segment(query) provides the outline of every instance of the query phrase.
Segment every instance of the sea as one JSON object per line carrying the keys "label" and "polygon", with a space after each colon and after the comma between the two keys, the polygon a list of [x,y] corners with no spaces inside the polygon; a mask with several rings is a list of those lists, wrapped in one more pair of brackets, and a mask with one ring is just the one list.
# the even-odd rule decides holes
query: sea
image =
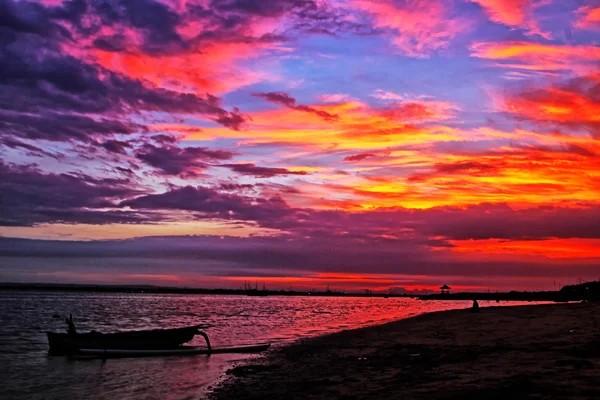
{"label": "sea", "polygon": [[[429,312],[470,307],[471,301],[424,301],[408,298],[359,297],[283,296],[254,297],[234,295],[203,295],[98,293],[2,291],[0,295],[0,399],[113,399],[203,399],[225,376],[228,369],[260,355],[225,354],[127,359],[98,359],[74,360],[59,356],[49,356],[46,331],[65,332],[65,318],[71,313],[78,332],[93,330],[106,333],[127,330],[180,327],[197,324],[209,324],[208,333],[213,347],[270,342],[274,347],[287,345],[301,339],[348,329],[380,324]],[[532,304],[527,302],[481,302],[480,307]],[[204,345],[202,337],[198,335],[190,345]]]}

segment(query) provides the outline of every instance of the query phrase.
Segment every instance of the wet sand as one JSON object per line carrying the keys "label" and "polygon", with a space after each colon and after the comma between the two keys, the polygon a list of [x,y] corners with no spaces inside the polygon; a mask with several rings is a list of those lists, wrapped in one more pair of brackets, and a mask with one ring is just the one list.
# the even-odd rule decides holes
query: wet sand
{"label": "wet sand", "polygon": [[228,371],[229,378],[212,393],[211,398],[222,400],[245,399],[511,399],[600,399],[600,303],[578,303],[507,307],[482,308],[480,313],[470,313],[465,310],[437,312],[378,326],[347,331],[306,340],[272,351],[270,355],[249,365],[238,366]]}

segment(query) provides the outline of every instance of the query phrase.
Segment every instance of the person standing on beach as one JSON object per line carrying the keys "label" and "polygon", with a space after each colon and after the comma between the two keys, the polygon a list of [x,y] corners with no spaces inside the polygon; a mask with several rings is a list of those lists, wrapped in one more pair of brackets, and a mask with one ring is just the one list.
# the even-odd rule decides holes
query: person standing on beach
{"label": "person standing on beach", "polygon": [[480,310],[479,305],[476,299],[473,299],[473,303],[472,308],[469,309],[470,312],[479,312]]}

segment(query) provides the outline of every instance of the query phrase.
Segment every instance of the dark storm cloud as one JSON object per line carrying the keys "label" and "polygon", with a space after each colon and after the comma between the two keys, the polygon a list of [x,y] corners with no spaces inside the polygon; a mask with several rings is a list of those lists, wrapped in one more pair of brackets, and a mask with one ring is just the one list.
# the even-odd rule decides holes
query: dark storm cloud
{"label": "dark storm cloud", "polygon": [[108,151],[113,153],[122,154],[126,154],[127,149],[132,147],[130,143],[124,141],[114,140],[108,140],[104,142],[100,144],[100,145]]}
{"label": "dark storm cloud", "polygon": [[140,190],[132,189],[133,185],[128,180],[107,178],[99,179],[81,174],[45,174],[33,167],[27,166],[12,166],[0,162],[0,225],[9,226],[28,226],[40,223],[90,223],[95,224],[140,222],[148,220],[148,216],[143,213],[127,213],[121,210],[111,211],[100,210],[107,208],[114,208],[117,200],[140,194]]}
{"label": "dark storm cloud", "polygon": [[60,158],[60,154],[55,154],[44,150],[34,145],[30,144],[9,136],[0,139],[0,145],[2,145],[12,149],[24,149],[28,155],[40,157],[48,157],[56,159]]}
{"label": "dark storm cloud", "polygon": [[26,114],[4,113],[0,110],[0,133],[30,139],[40,139],[54,141],[66,141],[71,140],[90,141],[94,135],[128,134],[146,130],[142,125],[98,117],[94,118],[80,115],[58,114],[45,112],[34,115]]}
{"label": "dark storm cloud", "polygon": [[[148,53],[172,51],[180,51],[186,49],[187,45],[177,32],[177,27],[183,19],[170,8],[161,2],[149,0],[71,0],[65,2],[60,6],[50,8],[46,13],[53,19],[70,23],[79,34],[87,36],[98,33],[102,27],[106,26],[136,30],[142,38],[142,50]],[[124,51],[122,35],[116,34],[111,36],[101,36],[94,41],[94,45],[104,50],[113,51]]]}
{"label": "dark storm cloud", "polygon": [[182,148],[170,145],[164,145],[160,147],[150,144],[146,144],[136,153],[136,157],[151,166],[160,170],[167,175],[194,174],[207,167],[209,162],[229,160],[233,157],[234,153],[223,150],[215,150],[203,147],[186,147]]}
{"label": "dark storm cloud", "polygon": [[251,163],[242,163],[238,164],[225,164],[221,166],[228,168],[233,171],[239,174],[244,175],[248,175],[253,176],[259,178],[268,178],[276,176],[299,175],[305,175],[309,174],[305,171],[291,171],[285,168],[279,168],[261,167]]}
{"label": "dark storm cloud", "polygon": [[325,120],[330,121],[338,119],[338,116],[309,106],[297,104],[295,98],[283,92],[269,92],[265,93],[256,93],[252,96],[263,98],[268,101],[272,103],[279,104],[291,109],[299,111],[308,112],[317,115]]}
{"label": "dark storm cloud", "polygon": [[[118,258],[140,258],[144,260],[151,258],[160,264],[162,269],[168,264],[171,273],[203,273],[218,260],[227,264],[212,273],[221,276],[243,276],[259,274],[266,269],[273,269],[267,276],[279,276],[294,272],[365,273],[363,272],[412,275],[484,277],[562,276],[587,275],[598,271],[599,266],[597,262],[567,266],[562,263],[549,264],[545,261],[536,262],[520,262],[488,261],[484,264],[463,260],[459,262],[448,258],[433,256],[423,242],[416,240],[408,240],[402,243],[350,243],[346,241],[328,238],[324,239],[275,237],[189,236],[169,236],[116,240],[79,242],[75,241],[51,241],[8,238],[0,238],[0,254],[5,256],[38,258],[44,262],[37,268],[45,271],[45,266],[55,257],[66,260],[72,257],[108,258],[116,262]],[[181,271],[173,263],[174,259],[181,261],[187,260],[191,263]],[[105,262],[108,273],[113,262]],[[139,273],[148,273],[147,267],[143,261],[144,268]]]}
{"label": "dark storm cloud", "polygon": [[462,208],[456,207],[436,207],[427,209],[384,208],[362,212],[349,212],[342,210],[315,210],[290,207],[281,197],[250,197],[223,193],[211,188],[187,186],[159,194],[148,195],[125,201],[120,205],[142,210],[177,210],[202,213],[197,217],[231,220],[251,221],[262,227],[274,229],[292,234],[296,237],[315,238],[337,237],[349,241],[377,243],[399,242],[410,240],[430,241],[433,237],[442,240],[494,239],[521,240],[557,238],[600,238],[600,208],[597,204],[574,208],[545,206],[516,209],[502,203],[474,205]]}
{"label": "dark storm cloud", "polygon": [[200,186],[196,187],[188,186],[173,189],[165,193],[142,196],[122,202],[120,206],[144,210],[179,210],[199,213],[198,218],[216,218],[227,220],[260,221],[262,223],[288,215],[294,211],[280,197],[264,198],[242,196],[220,192],[215,189]]}

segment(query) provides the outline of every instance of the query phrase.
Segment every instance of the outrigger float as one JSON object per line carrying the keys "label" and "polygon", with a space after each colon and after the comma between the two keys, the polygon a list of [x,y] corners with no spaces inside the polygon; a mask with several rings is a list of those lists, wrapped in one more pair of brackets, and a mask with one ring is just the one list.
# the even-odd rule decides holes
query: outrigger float
{"label": "outrigger float", "polygon": [[[111,358],[134,357],[179,356],[186,355],[234,353],[258,353],[268,349],[271,344],[263,344],[240,346],[213,348],[207,334],[200,330],[210,327],[206,325],[195,325],[181,328],[128,331],[107,334],[94,331],[86,333],[77,333],[71,317],[66,320],[68,326],[67,333],[47,332],[51,355],[66,355],[78,357],[92,357]],[[196,346],[181,346],[190,341],[196,335],[202,335],[206,342],[206,347]]]}

